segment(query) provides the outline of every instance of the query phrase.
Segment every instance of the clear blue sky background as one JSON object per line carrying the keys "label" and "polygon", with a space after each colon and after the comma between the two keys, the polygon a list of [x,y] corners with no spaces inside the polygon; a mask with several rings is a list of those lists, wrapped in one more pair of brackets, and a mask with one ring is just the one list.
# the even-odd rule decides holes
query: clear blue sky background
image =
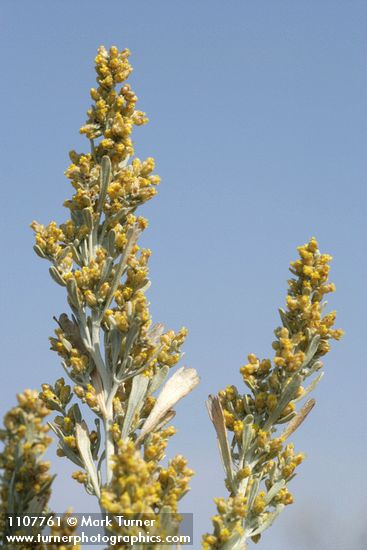
{"label": "clear blue sky background", "polygon": [[[197,474],[181,511],[194,511],[197,535],[207,529],[214,508],[211,498],[225,494],[214,434],[203,405],[207,395],[230,383],[242,384],[238,372],[248,352],[269,355],[273,329],[277,324],[277,307],[284,302],[288,262],[295,257],[295,248],[315,234],[322,249],[334,255],[332,275],[338,290],[330,299],[347,334],[326,359],[326,375],[316,394],[318,405],[296,438],[297,447],[309,455],[293,485],[297,504],[288,508],[259,545],[264,550],[330,550],[365,550],[366,466],[366,161],[367,105],[366,42],[367,4],[363,1],[176,1],[28,1],[2,0],[0,8],[1,34],[2,210],[0,218],[2,242],[1,323],[2,351],[2,410],[13,404],[15,392],[61,376],[57,358],[48,349],[48,337],[55,327],[51,317],[65,310],[65,294],[49,278],[46,264],[33,255],[29,221],[63,221],[67,213],[60,204],[72,192],[64,175],[70,149],[82,150],[86,145],[77,133],[89,104],[89,89],[94,83],[93,60],[98,44],[131,48],[134,68],[132,83],[152,122],[135,133],[138,156],[154,155],[162,181],[159,196],[144,209],[151,222],[143,242],[152,249],[150,297],[154,319],[174,328],[189,326],[185,363],[199,370],[202,380],[200,388],[179,405],[175,424],[180,430],[169,450],[187,455]],[[58,475],[53,506],[59,510],[71,504],[82,512],[94,509],[80,486],[69,480],[68,462],[55,458]]]}

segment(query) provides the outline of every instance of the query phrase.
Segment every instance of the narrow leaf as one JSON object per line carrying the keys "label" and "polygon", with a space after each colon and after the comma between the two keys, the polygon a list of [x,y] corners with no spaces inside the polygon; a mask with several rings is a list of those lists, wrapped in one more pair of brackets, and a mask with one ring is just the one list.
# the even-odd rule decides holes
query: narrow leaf
{"label": "narrow leaf", "polygon": [[270,512],[266,517],[265,515],[265,520],[260,523],[258,527],[253,531],[250,532],[248,536],[255,536],[262,533],[265,530],[271,526],[275,520],[284,509],[284,505],[282,504],[278,504],[274,512]]}
{"label": "narrow leaf", "polygon": [[132,387],[129,398],[128,405],[122,429],[122,438],[128,437],[132,423],[136,414],[139,413],[144,403],[144,399],[148,386],[149,382],[149,378],[143,374],[133,377]]}
{"label": "narrow leaf", "polygon": [[144,425],[138,438],[137,443],[143,440],[146,435],[150,432],[153,431],[164,415],[180,400],[194,389],[199,384],[199,378],[195,369],[182,367],[174,373],[174,374],[166,383],[158,397],[156,402]]}
{"label": "narrow leaf", "polygon": [[309,399],[297,414],[291,421],[282,433],[281,436],[284,440],[288,439],[298,428],[303,422],[311,411],[315,405],[316,401],[313,399]]}
{"label": "narrow leaf", "polygon": [[220,452],[224,469],[226,473],[229,482],[233,486],[233,467],[230,449],[228,441],[223,410],[219,397],[210,395],[206,404],[209,415],[216,431]]}
{"label": "narrow leaf", "polygon": [[100,212],[102,211],[106,196],[109,183],[111,179],[111,162],[109,157],[106,155],[102,157],[101,165],[100,180],[100,189],[98,206],[97,207],[97,211]]}
{"label": "narrow leaf", "polygon": [[58,284],[63,287],[67,286],[66,285],[66,283],[62,276],[59,272],[57,268],[55,266],[51,266],[49,269],[49,272],[53,280]]}
{"label": "narrow leaf", "polygon": [[77,423],[75,427],[76,433],[76,438],[77,446],[85,468],[88,474],[94,489],[95,493],[98,498],[100,497],[100,491],[96,466],[94,461],[92,455],[89,436],[88,429],[85,422],[83,420],[81,423]]}

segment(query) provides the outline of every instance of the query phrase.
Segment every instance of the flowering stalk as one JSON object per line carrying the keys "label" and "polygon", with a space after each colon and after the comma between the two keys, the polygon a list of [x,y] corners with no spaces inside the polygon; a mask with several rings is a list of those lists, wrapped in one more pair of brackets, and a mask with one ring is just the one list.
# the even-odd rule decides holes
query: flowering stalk
{"label": "flowering stalk", "polygon": [[[0,496],[0,536],[3,548],[10,550],[14,548],[27,550],[30,545],[8,544],[6,536],[25,535],[37,535],[40,526],[19,527],[15,520],[25,514],[32,516],[47,515],[51,513],[48,505],[51,492],[51,487],[54,477],[50,473],[50,463],[43,460],[43,456],[52,439],[47,435],[49,428],[44,422],[50,411],[41,400],[37,391],[27,390],[17,396],[18,404],[5,414],[4,427],[0,433],[0,438],[3,444],[3,449],[0,455],[0,467],[3,472],[0,485],[1,489]],[[64,517],[60,522],[60,526],[54,526],[50,529],[52,534],[62,536],[74,532],[67,524]],[[68,544],[64,546],[65,550],[80,550],[79,545]],[[41,543],[31,545],[36,550],[45,550],[47,546]],[[47,544],[49,550],[56,550],[56,546]],[[13,523],[9,522],[9,517],[13,517]]]}
{"label": "flowering stalk", "polygon": [[[66,172],[76,193],[63,204],[70,210],[70,219],[58,226],[54,221],[45,226],[33,221],[36,253],[51,263],[50,274],[57,283],[66,289],[68,302],[72,312],[71,317],[64,313],[57,319],[56,337],[51,338],[51,348],[61,356],[64,370],[73,383],[75,396],[95,414],[95,428],[91,430],[84,419],[78,403],[70,404],[74,394],[61,378],[54,385],[44,384],[41,396],[48,406],[59,413],[51,425],[59,440],[58,455],[67,457],[80,468],[72,477],[85,486],[87,492],[97,497],[103,510],[113,513],[144,513],[177,512],[177,502],[187,490],[191,473],[182,457],[173,458],[166,470],[160,465],[168,440],[174,433],[174,429],[165,425],[174,417],[173,406],[197,385],[198,377],[193,369],[180,368],[165,385],[157,399],[154,395],[164,382],[170,370],[181,359],[181,348],[187,333],[186,329],[165,331],[161,324],[151,326],[151,318],[145,293],[150,284],[147,265],[151,252],[138,246],[138,238],[147,226],[147,220],[135,213],[137,208],[155,195],[159,177],[154,174],[154,159],[142,161],[135,157],[131,135],[133,127],[145,124],[148,120],[143,112],[136,110],[137,97],[127,83],[118,88],[130,75],[129,51],[100,47],[96,59],[97,87],[90,90],[93,103],[87,113],[88,119],[80,131],[89,140],[90,152],[79,154],[73,151],[69,154],[72,162]],[[142,484],[149,482],[149,488],[143,489]]]}
{"label": "flowering stalk", "polygon": [[43,424],[43,420],[50,412],[45,405],[39,398],[37,391],[27,390],[17,396],[19,404],[6,413],[4,420],[4,428],[0,433],[0,437],[3,444],[3,449],[0,455],[0,466],[3,471],[1,482],[1,503],[2,513],[17,514],[32,512],[39,513],[45,510],[50,496],[50,489],[53,479],[49,472],[50,463],[41,460],[52,439],[47,435],[48,427]]}
{"label": "flowering stalk", "polygon": [[[285,310],[279,309],[282,326],[275,329],[274,358],[260,360],[255,354],[249,354],[248,363],[240,369],[244,381],[251,393],[242,396],[235,386],[229,386],[216,396],[210,396],[208,403],[209,414],[215,428],[226,477],[226,485],[230,495],[227,499],[221,498],[215,500],[218,514],[212,518],[214,533],[203,535],[203,549],[239,550],[246,548],[248,539],[258,542],[263,531],[270,526],[285,506],[293,503],[293,497],[288,488],[288,483],[295,475],[296,467],[305,459],[303,454],[294,452],[293,444],[286,442],[307,416],[316,402],[310,398],[297,412],[297,405],[311,393],[322,377],[322,358],[330,349],[329,339],[339,340],[343,334],[341,330],[333,328],[336,316],[335,312],[322,315],[326,303],[322,300],[326,294],[335,291],[335,285],[328,282],[330,255],[319,253],[317,241],[313,237],[309,243],[298,248],[300,258],[291,264],[290,270],[293,276],[288,282],[288,292]],[[228,431],[234,433],[229,444]]]}

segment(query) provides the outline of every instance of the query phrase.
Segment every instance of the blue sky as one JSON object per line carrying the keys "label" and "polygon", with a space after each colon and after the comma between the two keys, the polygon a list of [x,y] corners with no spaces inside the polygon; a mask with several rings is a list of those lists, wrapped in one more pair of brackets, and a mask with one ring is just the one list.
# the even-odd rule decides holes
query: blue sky
{"label": "blue sky", "polygon": [[[199,370],[202,381],[199,389],[178,406],[176,422],[179,431],[169,453],[183,452],[197,472],[190,495],[182,502],[182,511],[194,512],[197,535],[207,529],[214,509],[211,498],[225,494],[214,434],[203,405],[207,395],[230,383],[242,384],[238,371],[249,352],[269,355],[273,328],[278,325],[277,308],[284,300],[289,261],[295,257],[295,248],[315,234],[322,250],[333,254],[332,280],[336,282],[338,292],[330,297],[331,307],[338,309],[338,323],[347,333],[326,359],[325,378],[316,393],[317,406],[294,440],[309,455],[293,485],[296,504],[286,510],[258,547],[264,550],[291,550],[311,546],[316,550],[358,550],[363,547],[364,473],[367,447],[365,422],[366,384],[366,165],[367,103],[366,42],[367,4],[359,1],[186,1],[30,1],[3,0],[0,7],[2,63],[2,213],[0,218],[2,241],[1,325],[3,382],[2,411],[13,405],[15,392],[52,381],[62,373],[56,357],[50,352],[47,338],[54,329],[52,316],[66,310],[64,291],[50,280],[46,266],[32,251],[31,221],[64,220],[67,213],[60,205],[72,192],[63,173],[68,163],[67,151],[87,147],[78,131],[89,105],[89,88],[94,85],[93,58],[99,44],[131,48],[134,71],[131,81],[139,99],[139,107],[148,113],[151,124],[135,132],[137,156],[154,156],[162,182],[158,197],[143,209],[151,223],[143,242],[152,249],[150,301],[154,319],[174,328],[189,327],[184,363]],[[58,474],[53,507],[60,509],[70,504],[82,512],[94,509],[80,487],[68,480],[68,464],[55,458]]]}

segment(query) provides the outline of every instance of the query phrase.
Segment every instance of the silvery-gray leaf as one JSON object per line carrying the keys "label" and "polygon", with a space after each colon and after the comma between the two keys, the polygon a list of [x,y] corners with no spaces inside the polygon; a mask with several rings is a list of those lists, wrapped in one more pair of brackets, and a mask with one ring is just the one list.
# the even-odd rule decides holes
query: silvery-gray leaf
{"label": "silvery-gray leaf", "polygon": [[278,504],[274,512],[269,512],[265,519],[259,524],[258,528],[254,530],[249,533],[248,534],[249,537],[255,536],[262,533],[265,530],[271,526],[275,520],[283,510],[284,509],[284,505],[282,504]]}
{"label": "silvery-gray leaf", "polygon": [[146,394],[149,382],[149,378],[143,374],[133,377],[132,387],[129,398],[128,405],[122,428],[122,438],[128,437],[132,423],[136,414],[140,414],[139,413],[144,403],[144,398]]}
{"label": "silvery-gray leaf", "polygon": [[316,403],[314,399],[309,399],[301,409],[291,421],[284,431],[282,432],[281,437],[285,440],[293,434],[303,422],[311,411]]}
{"label": "silvery-gray leaf", "polygon": [[75,225],[79,226],[82,225],[82,216],[79,210],[71,210],[70,212],[71,218]]}
{"label": "silvery-gray leaf", "polygon": [[263,429],[268,430],[278,419],[281,415],[284,409],[294,397],[298,389],[302,382],[303,378],[300,374],[295,374],[284,390],[276,406],[265,423]]}
{"label": "silvery-gray leaf", "polygon": [[304,391],[302,395],[298,398],[293,401],[297,402],[300,401],[302,398],[302,400],[314,390],[323,377],[324,375],[324,373],[322,372],[314,379]]}
{"label": "silvery-gray leaf", "polygon": [[113,265],[113,258],[110,256],[108,256],[105,261],[102,270],[100,280],[100,285],[102,285],[109,276]]}
{"label": "silvery-gray leaf", "polygon": [[123,252],[116,268],[114,277],[105,305],[101,314],[100,319],[102,319],[112,300],[119,284],[122,276],[127,266],[127,262],[129,258],[131,251],[137,240],[141,232],[141,230],[136,223],[135,225],[128,230],[126,234],[127,242]]}
{"label": "silvery-gray leaf", "polygon": [[244,535],[240,535],[239,533],[235,533],[230,539],[225,542],[220,546],[221,550],[246,550],[247,547],[246,542],[246,536]]}
{"label": "silvery-gray leaf", "polygon": [[112,362],[113,366],[115,366],[119,358],[120,353],[121,349],[122,337],[122,333],[116,328],[118,327],[114,327],[110,329],[109,338],[110,343],[111,347]]}
{"label": "silvery-gray leaf", "polygon": [[130,155],[128,155],[128,156],[121,161],[120,161],[118,166],[119,166],[120,170],[121,169],[125,168],[128,164],[130,157]]}
{"label": "silvery-gray leaf", "polygon": [[79,299],[77,291],[77,287],[75,279],[72,278],[67,281],[67,288],[70,300],[77,309],[80,309],[81,305]]}
{"label": "silvery-gray leaf", "polygon": [[93,228],[93,216],[90,208],[84,208],[82,211],[83,219],[85,224],[88,228],[91,231]]}
{"label": "silvery-gray leaf", "polygon": [[56,423],[49,421],[48,424],[49,426],[52,430],[57,436],[59,439],[63,439],[63,434],[61,430]]}
{"label": "silvery-gray leaf", "polygon": [[168,366],[164,366],[159,369],[159,370],[155,376],[151,379],[150,384],[148,389],[149,393],[149,394],[153,394],[161,385],[165,379],[169,371],[170,370]]}
{"label": "silvery-gray leaf", "polygon": [[313,358],[317,351],[319,346],[320,340],[320,336],[317,334],[313,336],[309,345],[301,368],[303,368],[308,365]]}
{"label": "silvery-gray leaf", "polygon": [[253,433],[253,425],[254,419],[253,415],[247,415],[244,420],[244,424],[242,441],[242,445],[241,456],[245,457],[248,450],[252,441]]}
{"label": "silvery-gray leaf", "polygon": [[151,327],[149,331],[147,336],[152,343],[154,345],[158,345],[160,342],[160,338],[162,335],[164,331],[164,325],[161,323],[157,323],[152,327]]}
{"label": "silvery-gray leaf", "polygon": [[71,343],[66,339],[61,336],[59,336],[59,338],[61,342],[65,348],[68,352],[72,352],[71,351],[73,347]]}
{"label": "silvery-gray leaf", "polygon": [[247,414],[251,414],[251,407],[250,400],[249,402],[250,396],[248,395],[244,395],[243,398],[243,402],[245,410]]}
{"label": "silvery-gray leaf", "polygon": [[55,266],[51,266],[49,269],[49,272],[53,280],[58,284],[63,287],[67,286],[66,285],[66,283],[62,276],[59,272],[57,268]]}
{"label": "silvery-gray leaf", "polygon": [[110,255],[112,257],[116,255],[115,252],[116,230],[112,229],[108,232],[107,239],[107,248],[108,252]]}
{"label": "silvery-gray leaf", "polygon": [[163,416],[155,427],[155,431],[159,431],[160,430],[169,422],[176,416],[176,412],[172,410],[170,410]]}
{"label": "silvery-gray leaf", "polygon": [[33,248],[35,252],[40,258],[45,259],[47,258],[46,254],[43,251],[38,245],[34,245]]}
{"label": "silvery-gray leaf", "polygon": [[100,180],[100,188],[99,199],[97,207],[97,211],[100,212],[102,211],[106,196],[109,183],[111,179],[111,162],[109,157],[106,155],[102,157],[101,165]]}
{"label": "silvery-gray leaf", "polygon": [[254,478],[252,486],[251,486],[247,502],[248,510],[251,511],[254,501],[257,495],[260,483],[260,481],[258,478]]}
{"label": "silvery-gray leaf", "polygon": [[[126,337],[125,345],[125,349],[124,354],[126,358],[129,354],[131,349],[135,342],[137,337],[138,337],[140,328],[140,324],[134,320],[130,326],[130,327]],[[128,306],[130,304],[131,307],[131,302],[128,302]]]}
{"label": "silvery-gray leaf", "polygon": [[73,252],[72,247],[73,246],[67,245],[61,250],[57,256],[57,261],[59,262],[61,261],[67,256],[71,253]]}
{"label": "silvery-gray leaf", "polygon": [[191,368],[180,367],[166,383],[158,397],[157,400],[144,425],[138,439],[140,441],[150,432],[155,429],[155,428],[165,414],[181,399],[193,390],[199,384],[199,378],[195,369]]}
{"label": "silvery-gray leaf", "polygon": [[76,440],[77,446],[85,468],[89,476],[94,489],[95,494],[99,499],[100,495],[100,491],[96,466],[94,461],[92,455],[89,436],[88,429],[85,422],[83,420],[81,423],[77,423],[75,427],[76,436]]}
{"label": "silvery-gray leaf", "polygon": [[62,450],[65,454],[65,456],[75,464],[79,466],[79,467],[83,467],[84,465],[83,463],[79,458],[65,442],[61,439],[59,441],[59,445]]}
{"label": "silvery-gray leaf", "polygon": [[266,503],[269,504],[278,493],[285,485],[285,480],[283,479],[274,484],[271,488],[266,495]]}
{"label": "silvery-gray leaf", "polygon": [[285,311],[281,308],[278,309],[281,319],[282,323],[285,328],[290,329],[290,328],[287,316]]}
{"label": "silvery-gray leaf", "polygon": [[74,419],[74,421],[79,423],[82,421],[82,417],[79,405],[77,404],[79,403],[74,403],[70,408],[68,412],[68,416],[71,416],[72,414],[72,418]]}
{"label": "silvery-gray leaf", "polygon": [[305,381],[308,377],[309,378],[323,367],[323,364],[321,360],[317,360],[315,361],[310,363],[310,365],[302,370],[301,372],[303,376],[303,377]]}
{"label": "silvery-gray leaf", "polygon": [[227,435],[223,410],[219,397],[210,395],[206,404],[209,415],[216,431],[218,443],[224,469],[226,473],[229,483],[234,486],[233,467],[232,460]]}
{"label": "silvery-gray leaf", "polygon": [[269,479],[271,483],[274,483],[276,479],[277,481],[279,477],[278,474],[277,476],[279,470],[277,465],[275,461],[273,464],[273,465],[270,470],[269,475]]}
{"label": "silvery-gray leaf", "polygon": [[[277,420],[277,424],[281,425],[282,424],[288,423],[290,421],[295,417],[297,413],[294,411],[293,411],[286,416],[281,418]],[[295,402],[295,400],[292,401]]]}
{"label": "silvery-gray leaf", "polygon": [[127,313],[129,319],[131,318],[133,313],[133,309],[132,302],[129,300],[126,305]]}
{"label": "silvery-gray leaf", "polygon": [[145,293],[151,286],[151,281],[148,279],[147,279],[145,284],[139,288],[140,291]]}
{"label": "silvery-gray leaf", "polygon": [[98,455],[101,443],[101,438],[100,419],[96,418],[94,421],[96,426],[97,436],[96,444],[93,447],[93,459],[96,460],[98,459]]}
{"label": "silvery-gray leaf", "polygon": [[107,417],[107,414],[105,402],[105,393],[101,377],[97,370],[95,369],[94,369],[91,375],[91,380],[93,384],[93,386],[96,392],[96,397],[99,408],[104,419],[108,418]]}

